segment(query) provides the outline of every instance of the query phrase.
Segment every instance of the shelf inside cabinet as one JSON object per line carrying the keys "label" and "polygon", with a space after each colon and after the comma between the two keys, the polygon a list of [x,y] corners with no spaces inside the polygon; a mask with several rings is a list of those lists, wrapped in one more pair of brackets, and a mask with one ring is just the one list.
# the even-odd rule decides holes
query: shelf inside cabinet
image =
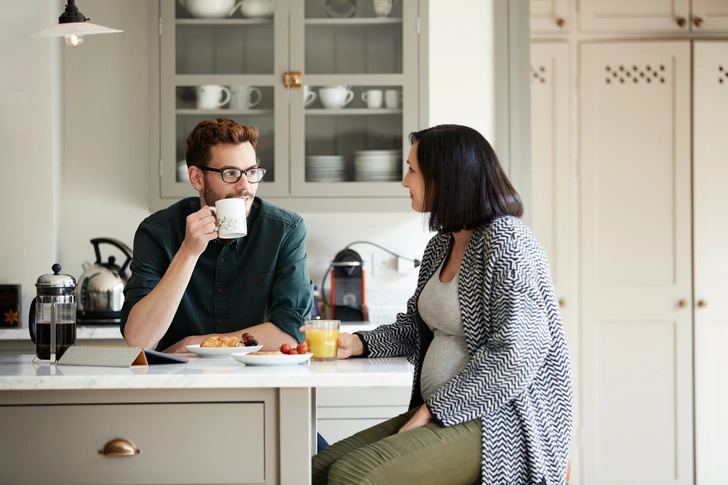
{"label": "shelf inside cabinet", "polygon": [[198,109],[177,109],[175,114],[182,115],[253,115],[273,115],[273,109],[250,109],[244,110],[222,109],[214,109],[210,110]]}
{"label": "shelf inside cabinet", "polygon": [[336,18],[328,19],[312,18],[314,19],[306,19],[304,23],[308,26],[324,26],[328,27],[333,26],[366,26],[392,24],[402,24],[402,18],[348,18],[340,19]]}
{"label": "shelf inside cabinet", "polygon": [[389,109],[385,108],[377,109],[372,108],[352,109],[347,109],[307,109],[305,113],[307,115],[374,115],[402,114],[402,109]]}
{"label": "shelf inside cabinet", "polygon": [[272,24],[274,19],[270,18],[257,18],[255,19],[176,19],[175,22],[178,25],[201,26],[207,26],[222,25],[226,26],[239,25],[249,25]]}

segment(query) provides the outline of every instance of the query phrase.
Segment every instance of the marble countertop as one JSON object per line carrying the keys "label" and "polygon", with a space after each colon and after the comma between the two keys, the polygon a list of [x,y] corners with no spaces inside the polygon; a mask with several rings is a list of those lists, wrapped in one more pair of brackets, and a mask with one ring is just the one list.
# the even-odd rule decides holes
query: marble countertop
{"label": "marble countertop", "polygon": [[[77,339],[123,339],[118,325],[105,325],[99,326],[77,325]],[[0,328],[0,341],[23,340],[30,340],[28,328]],[[342,331],[350,333],[361,330],[372,330],[383,323],[373,322],[352,322],[342,322]]]}
{"label": "marble countertop", "polygon": [[355,358],[330,362],[309,362],[297,365],[268,367],[260,366],[246,366],[230,357],[220,358],[199,358],[194,354],[178,354],[190,360],[187,364],[170,364],[128,368],[33,364],[33,354],[18,354],[0,355],[0,391],[15,390],[167,389],[244,388],[309,387],[391,387],[408,386],[412,384],[413,367],[403,358]]}

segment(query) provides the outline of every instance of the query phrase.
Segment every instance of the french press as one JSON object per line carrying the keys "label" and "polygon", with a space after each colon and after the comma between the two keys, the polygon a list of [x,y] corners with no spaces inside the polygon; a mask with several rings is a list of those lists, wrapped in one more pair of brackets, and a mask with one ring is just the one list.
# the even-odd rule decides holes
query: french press
{"label": "french press", "polygon": [[75,298],[76,280],[72,275],[60,274],[61,266],[57,263],[52,266],[53,273],[40,276],[35,284],[37,295],[30,305],[29,328],[31,340],[36,344],[36,355],[37,359],[54,363],[63,355],[68,348],[76,343],[76,303]]}

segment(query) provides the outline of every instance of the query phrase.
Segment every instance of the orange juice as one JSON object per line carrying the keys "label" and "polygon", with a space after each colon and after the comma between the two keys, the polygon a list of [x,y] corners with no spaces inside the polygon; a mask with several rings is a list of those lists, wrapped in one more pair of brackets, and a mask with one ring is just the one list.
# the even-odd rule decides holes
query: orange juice
{"label": "orange juice", "polygon": [[313,353],[312,360],[321,361],[335,360],[337,355],[339,331],[339,321],[323,320],[305,322],[307,326],[305,333],[308,344],[309,351]]}

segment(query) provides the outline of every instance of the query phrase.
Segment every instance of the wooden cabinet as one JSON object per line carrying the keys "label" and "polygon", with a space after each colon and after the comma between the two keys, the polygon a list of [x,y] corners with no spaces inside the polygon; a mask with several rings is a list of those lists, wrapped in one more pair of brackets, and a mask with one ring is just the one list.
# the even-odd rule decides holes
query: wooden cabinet
{"label": "wooden cabinet", "polygon": [[[164,206],[179,198],[196,194],[176,165],[183,164],[185,139],[197,122],[214,117],[229,117],[240,123],[256,125],[261,132],[256,152],[261,166],[267,170],[258,194],[274,203],[305,209],[307,201],[325,202],[328,210],[346,210],[346,205],[331,204],[331,200],[354,199],[365,205],[373,198],[385,198],[395,202],[389,210],[405,209],[409,202],[400,185],[409,144],[406,134],[417,130],[420,101],[419,55],[423,32],[419,24],[419,0],[400,0],[386,18],[375,15],[372,2],[352,2],[352,17],[338,17],[325,0],[277,0],[271,18],[244,18],[238,10],[231,18],[215,19],[193,18],[178,1],[159,0],[159,85],[154,94],[159,98],[159,184],[153,184],[152,199]],[[349,101],[345,106],[332,107],[331,88],[340,87]],[[212,104],[200,102],[212,90]],[[301,85],[286,86],[286,76]],[[227,102],[229,88],[233,99]]]}
{"label": "wooden cabinet", "polygon": [[[134,398],[142,394],[146,397],[149,393],[110,391],[105,393],[77,391],[51,404],[53,395],[46,393],[42,397],[24,393],[34,405],[1,405],[0,414],[4,436],[12,437],[1,444],[0,464],[4,483],[36,485],[51,482],[59,485],[148,484],[245,484],[277,483],[279,460],[276,448],[278,441],[275,391],[241,391],[242,399],[238,401],[214,402],[222,399],[219,392],[209,391],[207,398],[176,402],[182,393],[166,392],[157,404]],[[123,438],[127,448],[116,447],[116,451],[137,450],[135,455],[115,455],[105,444]]]}
{"label": "wooden cabinet", "polygon": [[317,431],[331,444],[351,436],[356,433],[407,411],[411,395],[411,386],[394,388],[322,388],[317,391]]}
{"label": "wooden cabinet", "polygon": [[693,95],[693,183],[694,279],[695,396],[696,484],[703,485],[723,483],[726,479],[724,462],[728,447],[728,375],[726,371],[728,367],[728,282],[728,190],[728,138],[725,133],[728,122],[728,42],[703,41],[693,43],[694,80]]}
{"label": "wooden cabinet", "polygon": [[693,418],[692,397],[693,357],[692,290],[690,82],[691,78],[690,41],[583,44],[580,49],[581,119],[580,148],[581,193],[580,236],[581,240],[582,358],[583,475],[585,484],[691,484],[693,479]]}
{"label": "wooden cabinet", "polygon": [[[531,47],[531,86],[532,202],[532,230],[546,251],[550,263],[553,282],[566,332],[572,366],[572,373],[575,396],[579,394],[579,335],[577,295],[576,192],[575,163],[570,143],[573,126],[573,83],[570,76],[571,68],[569,45],[564,42],[532,42]],[[572,463],[579,463],[578,426],[573,426],[571,457]],[[574,422],[579,423],[579,402],[574,400]],[[578,483],[578,468],[574,467],[571,483]]]}
{"label": "wooden cabinet", "polygon": [[724,32],[728,26],[728,2],[721,0],[578,0],[579,27],[583,32],[660,33],[709,33]]}
{"label": "wooden cabinet", "polygon": [[571,14],[571,9],[569,4],[570,0],[531,0],[529,13],[530,15],[530,32],[533,34],[561,34],[569,32],[573,29],[573,18]]}

